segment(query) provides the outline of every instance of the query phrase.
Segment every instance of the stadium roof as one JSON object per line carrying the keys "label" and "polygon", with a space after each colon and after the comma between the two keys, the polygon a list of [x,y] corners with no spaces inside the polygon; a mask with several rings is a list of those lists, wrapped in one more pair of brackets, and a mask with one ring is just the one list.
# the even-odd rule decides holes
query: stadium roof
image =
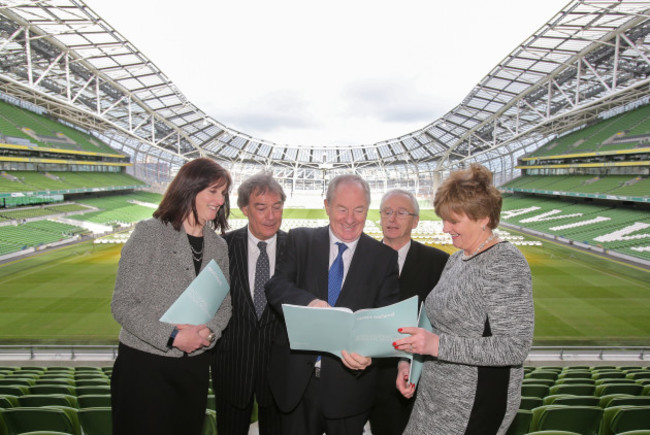
{"label": "stadium roof", "polygon": [[593,120],[603,111],[637,101],[649,93],[650,51],[650,1],[572,1],[496,65],[457,106],[438,119],[418,130],[376,143],[353,146],[320,147],[273,143],[235,130],[212,118],[190,102],[151,60],[80,0],[53,0],[35,1],[3,0],[0,4],[0,92],[45,108],[52,115],[101,135],[118,148],[134,157],[135,162],[178,164],[198,156],[212,156],[225,162],[326,170],[339,168],[352,169],[414,165],[419,169],[443,171],[468,161],[480,161],[495,171],[513,171],[518,156],[531,151],[549,138]]}

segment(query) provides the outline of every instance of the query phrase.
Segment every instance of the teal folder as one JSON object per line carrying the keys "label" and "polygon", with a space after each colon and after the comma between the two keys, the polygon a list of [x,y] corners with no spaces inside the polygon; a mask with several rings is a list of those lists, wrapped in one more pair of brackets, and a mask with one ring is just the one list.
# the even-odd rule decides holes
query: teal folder
{"label": "teal folder", "polygon": [[[411,362],[409,376],[409,382],[417,385],[422,372],[424,362],[428,357],[427,355],[411,354]],[[422,305],[418,317],[418,327],[425,329],[430,332],[433,332],[433,329],[424,308],[424,305]]]}
{"label": "teal folder", "polygon": [[320,308],[283,304],[282,306],[290,342],[291,350],[306,350],[331,353],[340,358],[342,350],[370,357],[408,357],[409,354],[394,349],[392,343],[404,336],[398,332],[398,328],[417,326],[417,296],[383,308],[365,309],[353,312],[349,309],[340,307]]}
{"label": "teal folder", "polygon": [[213,318],[229,291],[229,284],[220,268],[213,259],[197,276],[163,315],[160,319],[161,322],[176,324],[187,324],[196,325],[205,324]]}

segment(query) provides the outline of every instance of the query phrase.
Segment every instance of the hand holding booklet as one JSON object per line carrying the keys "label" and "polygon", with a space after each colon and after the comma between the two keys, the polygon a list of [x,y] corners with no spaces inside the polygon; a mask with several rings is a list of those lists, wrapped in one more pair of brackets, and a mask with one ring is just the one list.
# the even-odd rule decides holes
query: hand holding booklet
{"label": "hand holding booklet", "polygon": [[403,336],[397,330],[402,327],[417,326],[418,297],[413,297],[385,307],[370,309],[364,309],[353,312],[349,309],[340,307],[320,308],[283,304],[282,306],[290,342],[291,349],[327,352],[340,358],[342,350],[370,357],[409,357],[410,354],[396,350],[391,343]]}
{"label": "hand holding booklet", "polygon": [[214,260],[211,260],[208,265],[204,268],[170,307],[159,320],[163,322],[175,324],[187,324],[196,325],[205,324],[213,318],[229,291],[229,284],[220,268]]}

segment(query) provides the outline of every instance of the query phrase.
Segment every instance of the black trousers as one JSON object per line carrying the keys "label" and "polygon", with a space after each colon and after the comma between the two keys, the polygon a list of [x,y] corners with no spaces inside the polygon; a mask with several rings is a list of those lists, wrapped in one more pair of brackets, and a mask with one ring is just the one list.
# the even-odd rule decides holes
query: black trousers
{"label": "black trousers", "polygon": [[415,398],[407,399],[398,391],[396,386],[397,370],[397,359],[389,358],[379,360],[379,367],[380,373],[376,398],[375,402],[370,414],[369,419],[371,427],[371,431],[373,435],[401,435],[407,424],[414,404]]}
{"label": "black trousers", "polygon": [[362,435],[364,430],[364,426],[368,418],[369,411],[359,414],[337,419],[330,419],[325,417],[322,411],[322,397],[320,383],[320,379],[313,376],[312,377],[302,398],[297,407],[291,412],[283,415],[282,424],[285,435],[321,435],[325,433],[327,435]]}
{"label": "black trousers", "polygon": [[[227,401],[224,396],[219,394],[219,385],[214,385],[215,390],[217,421],[217,430],[219,434],[238,435],[248,435],[254,401],[252,396],[248,405],[244,408],[237,407]],[[281,423],[281,415],[274,403],[268,406],[260,406],[258,403],[258,427],[260,435],[283,435]]]}
{"label": "black trousers", "polygon": [[200,435],[205,418],[209,380],[209,355],[203,354],[193,357],[174,358],[150,354],[131,348],[120,342],[111,380],[111,392],[113,433],[121,435],[138,434]]}

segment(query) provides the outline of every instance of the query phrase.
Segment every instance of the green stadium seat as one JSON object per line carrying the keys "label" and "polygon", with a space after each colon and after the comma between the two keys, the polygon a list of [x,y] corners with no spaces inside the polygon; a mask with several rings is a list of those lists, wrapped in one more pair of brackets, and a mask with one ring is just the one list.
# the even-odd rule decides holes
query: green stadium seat
{"label": "green stadium seat", "polygon": [[78,406],[77,398],[75,396],[67,394],[28,394],[30,395],[19,396],[18,398],[19,406],[26,407],[51,406],[67,406],[77,408]]}
{"label": "green stadium seat", "polygon": [[42,384],[29,387],[29,394],[57,394],[76,395],[75,387],[69,385],[57,384]]}
{"label": "green stadium seat", "polygon": [[526,435],[529,431],[530,424],[532,417],[532,411],[524,409],[519,409],[516,414],[511,424],[506,433],[506,435]]}
{"label": "green stadium seat", "polygon": [[[534,397],[522,396],[519,408],[520,409],[532,410],[534,408],[543,404],[543,399],[538,397]],[[214,409],[214,407],[209,407],[209,409]]]}
{"label": "green stadium seat", "polygon": [[617,393],[613,393],[615,394],[610,394],[602,396],[600,396],[600,400],[599,405],[602,409],[608,407],[612,400],[616,398],[621,398],[638,397],[629,394]]}
{"label": "green stadium seat", "polygon": [[650,371],[646,370],[647,371],[642,371],[631,373],[627,373],[626,376],[627,379],[637,380],[640,379],[650,379]]}
{"label": "green stadium seat", "polygon": [[580,397],[570,394],[549,394],[543,398],[543,405],[548,405],[553,404],[556,400],[560,398],[571,397]]}
{"label": "green stadium seat", "polygon": [[604,396],[609,394],[620,393],[635,395],[640,395],[643,389],[643,386],[636,384],[626,384],[623,383],[619,384],[604,384],[596,386],[595,395],[600,396]]}
{"label": "green stadium seat", "polygon": [[621,371],[612,371],[606,370],[608,371],[601,371],[595,372],[592,374],[592,378],[597,380],[598,379],[606,378],[610,379],[621,378],[625,378],[626,374]]}
{"label": "green stadium seat", "polygon": [[100,379],[78,379],[74,381],[74,383],[76,387],[96,386],[105,386],[110,385],[110,382],[108,378],[104,378]]}
{"label": "green stadium seat", "polygon": [[63,385],[74,386],[75,384],[74,379],[67,377],[46,378],[40,377],[34,381],[33,385],[47,385],[58,384]]}
{"label": "green stadium seat", "polygon": [[101,385],[83,386],[75,387],[76,395],[100,394],[110,394],[110,385],[106,384],[107,385]]}
{"label": "green stadium seat", "polygon": [[551,379],[527,378],[524,378],[522,381],[522,385],[525,384],[534,384],[538,385],[541,384],[549,386],[549,387],[554,385],[558,382]]}
{"label": "green stadium seat", "polygon": [[544,405],[532,410],[533,415],[530,426],[530,431],[555,430],[561,430],[580,433],[585,435],[596,434],[603,413],[602,409],[596,406],[575,406],[553,405]]}
{"label": "green stadium seat", "polygon": [[77,397],[79,408],[100,407],[111,407],[111,398],[110,394],[90,394],[86,395],[81,395]]}
{"label": "green stadium seat", "polygon": [[635,430],[623,432],[622,432],[617,435],[650,435],[650,429],[646,430]]}
{"label": "green stadium seat", "polygon": [[542,384],[522,384],[521,391],[522,396],[527,396],[543,398],[549,394],[549,386]]}
{"label": "green stadium seat", "polygon": [[561,378],[563,379],[558,379],[554,384],[554,385],[567,384],[591,384],[596,385],[596,381],[592,379],[582,378]]}
{"label": "green stadium seat", "polygon": [[216,412],[211,409],[207,409],[206,412],[204,423],[201,435],[217,435],[216,416]]}
{"label": "green stadium seat", "polygon": [[78,411],[79,419],[85,435],[112,435],[112,426],[111,407],[91,407],[89,408],[83,408]]}
{"label": "green stadium seat", "polygon": [[541,431],[530,432],[526,435],[581,435],[580,433],[574,432],[555,430],[545,430]]}
{"label": "green stadium seat", "polygon": [[558,379],[574,378],[592,379],[592,375],[591,371],[585,370],[569,370],[571,371],[566,371],[558,375]]}
{"label": "green stadium seat", "polygon": [[52,430],[77,435],[82,435],[80,428],[74,424],[67,412],[62,409],[51,408],[47,407],[16,407],[2,410],[0,412],[7,427],[9,434],[19,434],[32,431]]}
{"label": "green stadium seat", "polygon": [[599,378],[594,381],[595,385],[610,384],[636,384],[636,381],[632,379],[622,378]]}
{"label": "green stadium seat", "polygon": [[548,370],[535,370],[535,371],[528,373],[526,376],[527,379],[549,379],[554,381],[558,378],[558,374],[556,371]]}
{"label": "green stadium seat", "polygon": [[0,380],[0,385],[20,385],[29,387],[35,383],[34,379],[29,378],[15,377],[6,377],[1,379]]}
{"label": "green stadium seat", "polygon": [[650,429],[650,406],[631,406],[621,408],[614,416],[611,422],[610,427],[613,433],[616,434],[623,432],[634,430],[646,430]]}
{"label": "green stadium seat", "polygon": [[29,389],[27,386],[17,385],[0,385],[0,394],[5,395],[21,396],[25,394],[29,394]]}
{"label": "green stadium seat", "polygon": [[567,394],[589,396],[595,395],[594,394],[596,387],[590,384],[561,384],[550,387],[549,392],[551,394]]}
{"label": "green stadium seat", "polygon": [[610,400],[605,407],[626,405],[633,406],[650,406],[650,396],[622,396],[618,397],[615,397]]}
{"label": "green stadium seat", "polygon": [[14,407],[19,406],[17,398],[19,396],[7,395],[0,395],[0,408],[10,408]]}
{"label": "green stadium seat", "polygon": [[557,405],[580,406],[599,406],[599,402],[600,398],[596,396],[574,396],[570,397],[561,397],[556,399],[553,404]]}

